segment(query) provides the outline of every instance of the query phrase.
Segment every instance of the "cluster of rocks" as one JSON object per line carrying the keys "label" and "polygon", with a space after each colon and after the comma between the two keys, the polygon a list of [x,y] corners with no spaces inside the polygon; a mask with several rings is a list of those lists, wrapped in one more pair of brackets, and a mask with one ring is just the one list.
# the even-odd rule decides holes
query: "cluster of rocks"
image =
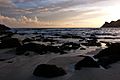
{"label": "cluster of rocks", "polygon": [[83,67],[96,67],[97,68],[101,66],[106,69],[107,69],[111,66],[110,65],[118,61],[120,61],[120,43],[113,43],[109,45],[108,48],[105,49],[101,51],[96,55],[95,55],[92,57],[86,56],[83,60],[79,61],[76,65],[75,63],[75,69],[78,70],[79,70]]}
{"label": "cluster of rocks", "polygon": [[16,48],[16,54],[19,55],[23,54],[27,51],[31,51],[41,54],[45,54],[51,52],[63,54],[65,54],[65,50],[69,50],[76,49],[80,47],[80,44],[74,43],[68,42],[70,43],[64,43],[63,45],[59,46],[45,45],[41,44],[31,43],[24,44]]}

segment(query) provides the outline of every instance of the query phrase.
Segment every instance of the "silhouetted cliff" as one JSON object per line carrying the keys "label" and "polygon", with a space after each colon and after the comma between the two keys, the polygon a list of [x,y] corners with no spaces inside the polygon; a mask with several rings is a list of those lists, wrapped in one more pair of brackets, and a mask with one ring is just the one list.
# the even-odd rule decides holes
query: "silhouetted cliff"
{"label": "silhouetted cliff", "polygon": [[120,19],[116,21],[111,21],[110,23],[106,22],[105,22],[101,28],[120,28]]}
{"label": "silhouetted cliff", "polygon": [[10,28],[5,25],[1,24],[0,25],[0,31],[3,30],[10,30]]}

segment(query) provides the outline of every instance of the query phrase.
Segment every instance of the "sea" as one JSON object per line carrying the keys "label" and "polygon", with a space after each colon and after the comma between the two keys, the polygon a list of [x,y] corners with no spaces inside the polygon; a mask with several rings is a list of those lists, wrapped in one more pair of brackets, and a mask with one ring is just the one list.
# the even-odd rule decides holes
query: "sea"
{"label": "sea", "polygon": [[25,33],[23,34],[41,34],[45,36],[46,37],[54,37],[52,38],[57,37],[59,37],[59,35],[69,35],[67,34],[71,35],[74,35],[84,37],[86,38],[91,36],[93,33],[97,38],[98,40],[103,41],[116,42],[120,42],[120,28],[13,28],[12,31],[17,33],[21,34]]}

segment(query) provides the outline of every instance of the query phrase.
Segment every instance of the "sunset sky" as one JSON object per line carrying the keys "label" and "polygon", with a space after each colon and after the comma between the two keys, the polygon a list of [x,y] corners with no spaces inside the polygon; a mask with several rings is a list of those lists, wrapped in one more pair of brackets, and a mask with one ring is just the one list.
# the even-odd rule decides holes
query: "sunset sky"
{"label": "sunset sky", "polygon": [[53,27],[57,28],[62,27],[83,27],[101,27],[104,23],[106,21],[111,22],[109,21],[120,19],[120,0],[0,0],[0,23],[3,23],[11,27],[26,27],[39,28],[43,27],[44,28],[48,27]]}

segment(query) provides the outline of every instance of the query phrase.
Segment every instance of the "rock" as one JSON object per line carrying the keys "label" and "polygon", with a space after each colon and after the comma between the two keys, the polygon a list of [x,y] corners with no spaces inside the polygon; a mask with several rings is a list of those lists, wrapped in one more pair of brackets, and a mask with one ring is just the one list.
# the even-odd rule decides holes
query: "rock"
{"label": "rock", "polygon": [[98,63],[99,64],[106,69],[110,68],[110,64],[115,63],[120,60],[120,57],[118,57],[108,56],[110,57],[106,56],[104,57],[99,58]]}
{"label": "rock", "polygon": [[67,52],[62,51],[61,50],[60,55],[67,54]]}
{"label": "rock", "polygon": [[62,51],[58,46],[52,46],[48,45],[47,47],[46,45],[45,51],[49,52],[53,52],[58,53]]}
{"label": "rock", "polygon": [[112,43],[109,47],[101,51],[96,55],[94,55],[94,58],[98,59],[98,63],[104,67],[105,68],[107,68],[109,65],[118,61],[120,61],[120,43]]}
{"label": "rock", "polygon": [[91,43],[81,43],[82,45],[87,46],[99,46],[97,47],[101,46],[101,43],[93,43],[89,42]]}
{"label": "rock", "polygon": [[81,43],[82,45],[87,46],[101,46],[101,44],[102,43],[98,42],[97,37],[93,34],[91,34],[89,38],[89,39],[86,40],[86,43]]}
{"label": "rock", "polygon": [[120,51],[120,43],[111,43],[111,45],[109,45],[109,47],[101,51],[96,55],[95,54],[94,58],[99,58],[107,56],[112,56],[110,55],[115,56],[119,56],[120,58],[120,53],[119,55]]}
{"label": "rock", "polygon": [[27,33],[17,33],[20,35],[25,35]]}
{"label": "rock", "polygon": [[10,60],[12,61],[7,61],[7,63],[13,63],[15,61]]}
{"label": "rock", "polygon": [[85,56],[85,58],[77,63],[76,65],[75,63],[75,70],[79,70],[83,67],[88,67],[89,68],[94,67],[99,68],[99,64],[90,57],[89,56]]}
{"label": "rock", "polygon": [[12,48],[21,46],[21,45],[20,41],[16,38],[5,37],[7,38],[3,38],[1,41],[1,42],[0,46],[1,44],[0,48]]}
{"label": "rock", "polygon": [[79,39],[77,38],[83,39],[85,39],[80,36],[71,34],[65,34],[60,36],[62,37],[60,38],[72,38]]}
{"label": "rock", "polygon": [[80,50],[86,50],[86,48],[81,47]]}
{"label": "rock", "polygon": [[50,78],[61,76],[65,75],[66,73],[63,69],[58,67],[55,65],[41,64],[42,65],[38,65],[35,69],[33,73],[33,75],[41,77]]}
{"label": "rock", "polygon": [[81,42],[85,40],[86,39],[80,39],[79,42]]}
{"label": "rock", "polygon": [[31,40],[33,39],[27,38],[23,40],[22,43],[30,42],[34,40]]}
{"label": "rock", "polygon": [[72,38],[72,35],[70,34],[65,34],[60,36],[62,37],[60,38]]}
{"label": "rock", "polygon": [[58,40],[54,40],[51,38],[43,38],[42,41],[45,42],[56,42]]}
{"label": "rock", "polygon": [[0,61],[5,61],[7,59],[0,59]]}
{"label": "rock", "polygon": [[26,44],[25,44],[16,48],[16,54],[19,55],[23,54],[27,51],[31,51],[41,54],[43,54],[43,51],[45,47],[45,45],[42,45],[34,43],[28,43]]}
{"label": "rock", "polygon": [[97,38],[95,34],[91,34],[89,38],[90,39],[86,41],[89,43],[97,43],[98,39],[97,41]]}
{"label": "rock", "polygon": [[24,54],[26,55],[24,56],[29,56],[31,54],[28,52]]}
{"label": "rock", "polygon": [[78,49],[80,46],[81,45],[76,43],[70,42],[66,43],[65,43],[61,46],[60,47],[61,50],[73,50],[71,49],[75,50],[73,49]]}

